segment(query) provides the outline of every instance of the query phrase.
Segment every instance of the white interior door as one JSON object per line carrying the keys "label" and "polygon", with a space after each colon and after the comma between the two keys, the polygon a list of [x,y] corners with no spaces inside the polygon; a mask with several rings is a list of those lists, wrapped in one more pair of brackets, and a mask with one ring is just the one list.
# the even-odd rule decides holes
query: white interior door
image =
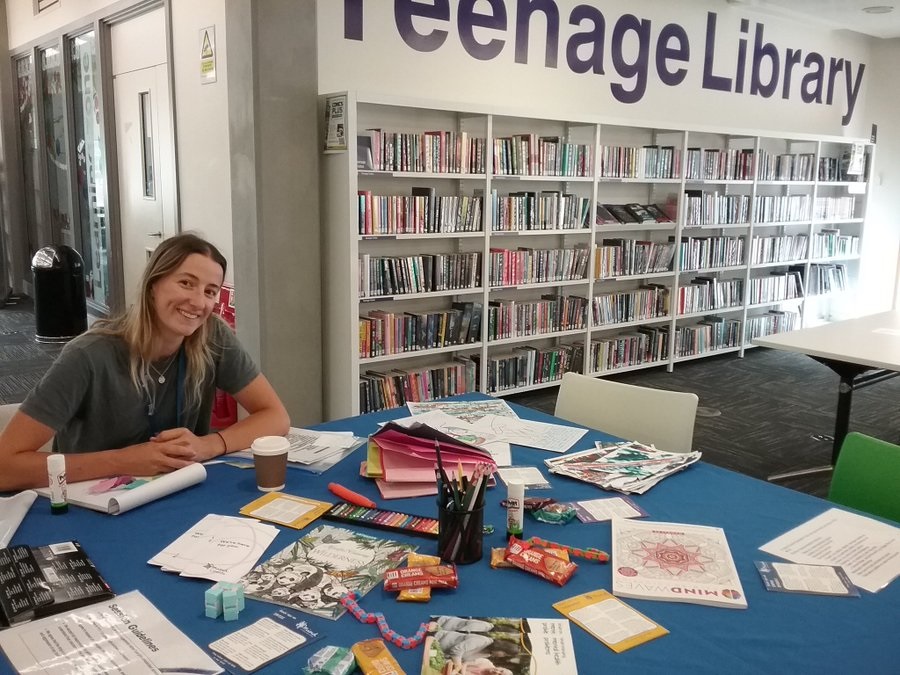
{"label": "white interior door", "polygon": [[161,240],[175,233],[176,225],[174,142],[165,47],[164,13],[161,8],[112,27],[111,36],[119,193],[123,271],[126,306],[134,301],[141,275],[149,255]]}

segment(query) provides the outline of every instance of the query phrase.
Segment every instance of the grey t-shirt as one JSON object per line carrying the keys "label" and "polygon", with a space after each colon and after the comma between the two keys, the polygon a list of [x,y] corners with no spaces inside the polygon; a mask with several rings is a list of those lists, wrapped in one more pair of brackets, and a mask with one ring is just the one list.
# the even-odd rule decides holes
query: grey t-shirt
{"label": "grey t-shirt", "polygon": [[201,406],[185,407],[180,425],[176,417],[177,361],[166,371],[166,381],[160,384],[153,378],[151,391],[155,397],[155,412],[152,419],[148,412],[149,395],[136,389],[130,378],[127,344],[119,337],[90,333],[78,337],[68,344],[40,382],[21,405],[22,412],[57,431],[53,449],[66,453],[86,452],[118,448],[148,441],[154,431],[184,426],[199,436],[207,434],[216,387],[230,394],[238,393],[259,374],[259,370],[226,324],[215,316],[210,319],[214,366],[203,384]]}

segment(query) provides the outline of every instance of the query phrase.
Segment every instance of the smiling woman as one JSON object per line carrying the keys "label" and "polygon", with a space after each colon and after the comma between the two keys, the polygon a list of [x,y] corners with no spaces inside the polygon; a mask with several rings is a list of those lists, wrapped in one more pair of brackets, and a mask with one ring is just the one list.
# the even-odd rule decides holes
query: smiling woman
{"label": "smiling woman", "polygon": [[[47,485],[46,456],[35,452],[54,435],[54,451],[67,453],[67,478],[71,482],[117,475],[157,475],[249,446],[258,436],[287,434],[289,424],[287,413],[274,390],[229,329],[212,311],[225,275],[226,260],[212,244],[190,233],[167,239],[157,247],[143,274],[137,301],[119,318],[98,322],[89,332],[70,342],[0,436],[0,491]],[[250,415],[223,431],[210,433],[209,421],[216,388],[233,395]]]}

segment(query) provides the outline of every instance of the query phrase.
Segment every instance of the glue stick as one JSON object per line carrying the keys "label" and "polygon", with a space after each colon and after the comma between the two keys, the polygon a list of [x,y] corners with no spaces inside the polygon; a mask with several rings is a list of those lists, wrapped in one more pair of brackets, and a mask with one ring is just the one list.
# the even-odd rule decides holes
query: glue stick
{"label": "glue stick", "polygon": [[50,493],[51,511],[52,514],[59,514],[66,513],[68,509],[67,496],[67,488],[65,459],[64,455],[57,453],[52,453],[47,458],[47,463]]}
{"label": "glue stick", "polygon": [[524,507],[524,483],[520,480],[510,480],[507,485],[508,489],[507,500],[507,540],[511,535],[521,539],[523,535]]}

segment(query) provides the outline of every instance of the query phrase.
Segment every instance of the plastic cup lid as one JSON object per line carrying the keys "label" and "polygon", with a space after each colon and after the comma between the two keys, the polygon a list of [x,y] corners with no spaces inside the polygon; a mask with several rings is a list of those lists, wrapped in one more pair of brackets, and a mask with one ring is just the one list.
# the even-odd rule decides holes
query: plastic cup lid
{"label": "plastic cup lid", "polygon": [[265,456],[282,454],[287,452],[290,446],[289,442],[286,438],[279,436],[264,436],[253,441],[251,448],[253,453],[257,455],[261,455]]}

